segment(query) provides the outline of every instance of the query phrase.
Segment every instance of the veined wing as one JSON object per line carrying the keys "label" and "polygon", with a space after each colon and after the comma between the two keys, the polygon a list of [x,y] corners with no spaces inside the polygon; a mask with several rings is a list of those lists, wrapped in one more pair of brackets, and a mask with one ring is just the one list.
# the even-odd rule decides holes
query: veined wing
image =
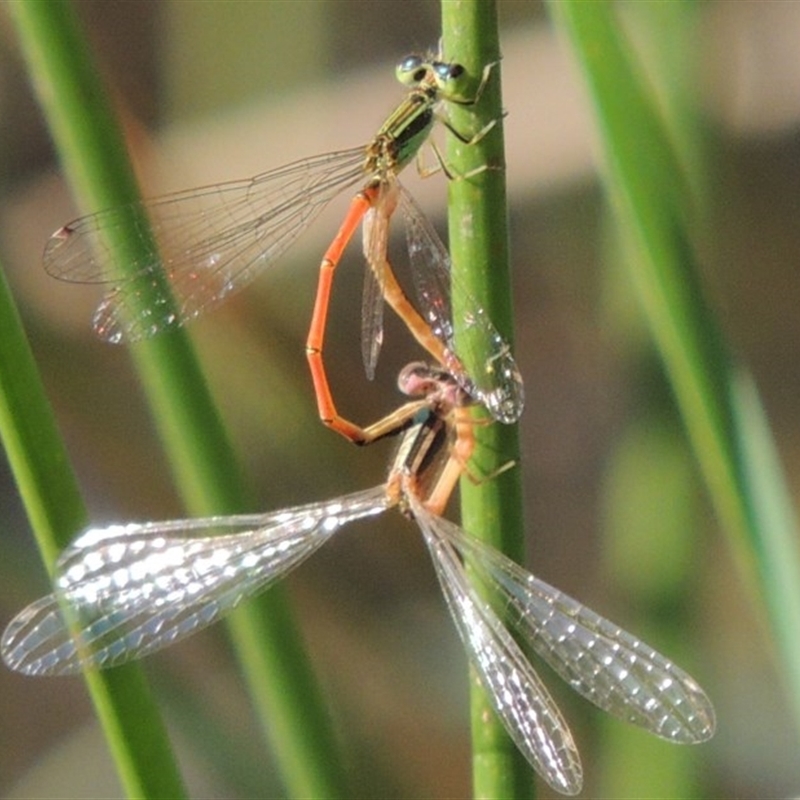
{"label": "veined wing", "polygon": [[362,359],[368,380],[373,380],[383,342],[384,299],[383,270],[387,262],[389,227],[388,218],[384,217],[382,209],[371,207],[367,211],[362,221],[362,244],[366,265],[363,285],[361,323],[361,339]]}
{"label": "veined wing", "polygon": [[435,230],[405,188],[398,182],[400,204],[403,210],[411,269],[420,312],[425,317],[434,333],[445,346],[452,359],[444,365],[454,376],[465,391],[484,404],[495,419],[504,423],[514,423],[520,416],[524,406],[524,391],[522,379],[508,344],[499,333],[485,311],[459,286],[463,302],[458,314],[453,315],[451,262],[448,252]]}
{"label": "veined wing", "polygon": [[479,578],[495,589],[497,606],[532,649],[574,689],[600,708],[621,719],[639,726],[656,735],[676,743],[691,744],[703,742],[712,736],[715,728],[715,714],[710,700],[693,678],[666,658],[629,633],[523,569],[493,548],[488,547],[449,522],[438,526],[438,530],[468,562]]}
{"label": "veined wing", "polygon": [[246,515],[123,525],[88,530],[64,551],[56,566],[55,592],[26,607],[7,627],[0,642],[3,659],[10,668],[31,675],[72,674],[86,667],[109,667],[150,654],[216,621],[246,598],[266,588],[314,552],[344,524],[383,512],[387,503],[383,486],[331,500],[261,515]]}
{"label": "veined wing", "polygon": [[[49,239],[44,252],[45,269],[51,276],[71,282],[110,284],[92,322],[97,335],[112,343],[137,341],[183,325],[238,291],[276,260],[299,236],[335,195],[364,178],[365,150],[361,147],[304,159],[248,179],[193,189],[101,211],[81,218],[61,228]],[[119,264],[117,258],[129,251],[128,263]]]}
{"label": "veined wing", "polygon": [[582,785],[582,769],[577,748],[567,725],[549,693],[526,657],[489,604],[478,594],[466,573],[461,544],[466,537],[455,524],[427,511],[412,494],[409,498],[414,516],[420,526],[431,554],[440,584],[466,650],[494,707],[514,742],[536,771],[554,790],[571,795],[578,794]]}

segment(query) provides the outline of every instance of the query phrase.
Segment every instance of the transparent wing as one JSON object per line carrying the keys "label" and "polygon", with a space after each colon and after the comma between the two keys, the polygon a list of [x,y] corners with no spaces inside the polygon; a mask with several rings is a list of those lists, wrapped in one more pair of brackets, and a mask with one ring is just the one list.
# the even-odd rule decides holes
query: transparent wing
{"label": "transparent wing", "polygon": [[384,310],[383,285],[377,272],[384,263],[388,245],[388,226],[375,208],[371,207],[364,216],[362,223],[363,251],[367,263],[364,275],[362,310],[362,327],[361,336],[362,358],[366,375],[369,380],[373,380],[383,341],[383,324]]}
{"label": "transparent wing", "polygon": [[31,675],[72,674],[85,667],[109,667],[139,658],[179,640],[212,623],[247,598],[267,587],[311,554],[345,523],[382,512],[386,508],[385,489],[379,487],[333,500],[262,515],[250,515],[111,526],[87,531],[65,550],[56,565],[56,592],[28,606],[7,627],[0,642],[3,659],[10,668]]}
{"label": "transparent wing", "polygon": [[602,709],[621,719],[639,726],[656,735],[677,743],[691,744],[705,741],[714,734],[715,716],[710,700],[693,678],[666,658],[633,636],[566,595],[532,575],[492,548],[486,546],[451,523],[444,521],[436,529],[470,564],[479,578],[496,589],[498,607],[537,654],[575,690]]}
{"label": "transparent wing", "polygon": [[522,379],[508,344],[494,326],[485,311],[459,286],[459,294],[465,299],[457,314],[453,313],[451,298],[451,262],[447,250],[435,230],[405,188],[398,182],[400,204],[403,210],[411,269],[420,312],[453,357],[445,366],[469,394],[483,403],[496,420],[511,424],[520,417],[525,403]]}
{"label": "transparent wing", "polygon": [[[58,230],[47,243],[44,254],[45,270],[54,277],[71,282],[110,284],[94,316],[93,326],[99,337],[114,343],[140,340],[180,326],[200,315],[249,283],[291,245],[334,196],[364,177],[364,147],[308,158],[248,179],[198,188],[103,211],[79,219]],[[116,264],[114,254],[131,249],[128,264]]]}
{"label": "transparent wing", "polygon": [[572,795],[580,791],[582,784],[582,769],[578,752],[566,722],[532,666],[489,604],[480,597],[467,576],[463,560],[462,541],[466,536],[452,523],[425,510],[414,496],[409,496],[413,513],[421,528],[432,557],[440,584],[466,650],[495,709],[516,745],[546,782],[557,791]]}

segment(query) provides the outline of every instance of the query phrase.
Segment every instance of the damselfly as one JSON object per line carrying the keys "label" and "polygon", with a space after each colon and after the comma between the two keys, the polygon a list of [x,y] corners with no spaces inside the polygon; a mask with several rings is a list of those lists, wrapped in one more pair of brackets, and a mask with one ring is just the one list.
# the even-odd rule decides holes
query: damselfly
{"label": "damselfly", "polygon": [[[475,301],[465,300],[460,319],[451,320],[449,261],[445,248],[396,178],[400,171],[415,158],[437,119],[464,142],[475,142],[491,129],[493,122],[470,137],[461,136],[437,110],[441,102],[470,106],[478,102],[493,65],[486,67],[476,92],[466,94],[471,80],[461,65],[411,55],[400,62],[395,74],[410,90],[368,145],[308,158],[248,179],[199,188],[95,213],[67,224],[52,235],[44,251],[46,272],[65,281],[103,284],[108,288],[92,320],[97,334],[111,342],[135,341],[182,326],[242,288],[278,259],[334,197],[355,184],[362,184],[322,261],[317,295],[306,347],[322,419],[350,438],[358,431],[335,413],[321,354],[333,275],[347,245],[359,225],[364,221],[364,253],[368,264],[362,313],[362,353],[368,377],[373,375],[382,340],[383,300],[389,303],[422,346],[501,422],[515,422],[522,410],[521,380],[506,343]],[[397,205],[405,212],[418,310],[410,303],[395,276],[387,258],[388,224]],[[120,246],[128,263],[119,265]],[[458,328],[466,333],[455,341]]]}
{"label": "damselfly", "polygon": [[[55,592],[30,605],[9,624],[0,643],[3,659],[10,668],[32,675],[72,674],[85,667],[107,667],[143,656],[175,642],[212,622],[298,565],[344,525],[395,507],[419,524],[449,608],[471,662],[509,734],[536,771],[557,791],[573,795],[582,789],[582,769],[578,751],[567,724],[519,643],[531,649],[580,694],[610,713],[675,743],[700,743],[714,734],[715,718],[709,698],[689,675],[641,641],[536,577],[440,515],[473,450],[473,425],[468,407],[472,400],[447,371],[412,363],[401,372],[400,388],[416,398],[371,428],[373,438],[403,432],[386,484],[330,500],[265,514],[115,525],[87,530],[61,556],[56,567]],[[474,579],[489,592],[478,591]]]}

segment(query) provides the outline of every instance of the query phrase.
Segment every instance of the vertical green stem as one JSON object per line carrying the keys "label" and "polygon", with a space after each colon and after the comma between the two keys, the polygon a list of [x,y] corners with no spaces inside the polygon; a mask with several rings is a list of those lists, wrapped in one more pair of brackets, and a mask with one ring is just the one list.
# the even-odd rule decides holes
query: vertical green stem
{"label": "vertical green stem", "polygon": [[[38,372],[4,275],[0,270],[0,435],[44,561],[50,571],[58,553],[80,527],[86,524],[86,512]],[[108,672],[86,674],[87,686],[113,755],[124,790],[130,798],[183,798],[186,794],[160,716],[139,667],[125,666]]]}
{"label": "vertical green stem", "polygon": [[[449,244],[458,286],[462,286],[484,308],[504,337],[511,343],[513,327],[508,248],[505,166],[500,83],[500,63],[495,64],[478,106],[448,109],[450,120],[457,131],[470,135],[496,119],[497,125],[481,140],[469,146],[450,136],[446,162],[455,175],[471,175],[449,182]],[[517,427],[495,424],[476,427],[475,465],[480,474],[495,477],[477,484],[466,479],[460,484],[463,528],[519,561],[523,557],[524,541],[520,472],[519,467],[494,475],[509,462],[520,462]],[[532,771],[495,715],[484,692],[475,678],[472,682],[473,779],[475,797],[511,799],[530,796]],[[500,61],[496,8],[493,0],[444,0],[442,7],[443,48],[446,59],[462,64],[478,81],[486,64]],[[454,316],[459,315],[460,299],[454,288]]]}
{"label": "vertical green stem", "polygon": [[[66,170],[85,210],[124,205],[138,194],[122,136],[69,3],[58,0],[17,1],[9,3],[36,88]],[[332,728],[282,594],[274,589],[266,596],[250,602],[230,618],[235,646],[264,729],[270,739],[289,791],[297,797],[340,797],[346,795],[342,760],[336,756]],[[181,491],[188,507],[197,514],[224,513],[243,509],[245,502],[239,468],[187,337],[178,332],[132,348],[132,355]],[[130,262],[138,240],[136,236],[121,234],[110,241],[121,269]]]}

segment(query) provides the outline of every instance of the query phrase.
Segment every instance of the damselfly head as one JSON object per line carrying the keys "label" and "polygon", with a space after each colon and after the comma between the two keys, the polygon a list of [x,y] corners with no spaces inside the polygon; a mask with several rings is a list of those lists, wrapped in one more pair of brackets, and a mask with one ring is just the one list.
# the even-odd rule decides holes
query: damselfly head
{"label": "damselfly head", "polygon": [[423,362],[411,362],[402,369],[398,376],[398,387],[400,391],[410,397],[424,397],[430,399],[433,404],[446,406],[450,408],[468,405],[473,402],[469,396],[460,386],[452,374],[444,368],[430,365]]}
{"label": "damselfly head", "polygon": [[411,88],[423,85],[434,88],[436,92],[440,92],[445,97],[460,97],[463,88],[461,79],[468,76],[466,70],[461,64],[437,60],[431,55],[424,57],[417,55],[409,55],[399,62],[395,71],[397,80],[404,85]]}

